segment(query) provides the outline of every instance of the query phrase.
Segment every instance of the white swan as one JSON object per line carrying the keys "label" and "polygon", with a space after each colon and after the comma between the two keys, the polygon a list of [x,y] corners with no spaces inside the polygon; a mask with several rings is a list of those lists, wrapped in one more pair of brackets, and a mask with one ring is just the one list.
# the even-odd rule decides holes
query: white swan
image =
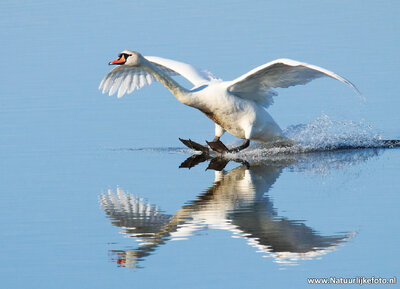
{"label": "white swan", "polygon": [[[238,151],[248,147],[251,140],[264,143],[272,142],[282,145],[292,145],[291,141],[283,136],[280,128],[266,110],[273,102],[273,96],[277,94],[272,88],[285,88],[296,85],[305,84],[314,79],[324,76],[328,76],[347,84],[360,94],[358,90],[351,82],[328,70],[312,65],[288,59],[278,59],[258,67],[232,81],[223,81],[214,77],[211,73],[197,69],[191,65],[172,60],[156,57],[143,56],[137,52],[125,50],[119,54],[117,59],[108,64],[113,65],[120,65],[108,73],[99,86],[103,93],[107,92],[111,95],[118,91],[118,97],[122,97],[126,93],[130,93],[134,90],[150,84],[155,80],[159,81],[175,95],[178,100],[182,103],[200,110],[215,123],[215,139],[211,142],[207,142],[210,147],[217,152]],[[219,140],[225,131],[246,141],[241,145],[230,150]],[[186,89],[170,77],[174,75],[180,75],[186,78],[195,86],[191,89]],[[180,140],[194,150],[208,151],[208,148],[190,140]]]}

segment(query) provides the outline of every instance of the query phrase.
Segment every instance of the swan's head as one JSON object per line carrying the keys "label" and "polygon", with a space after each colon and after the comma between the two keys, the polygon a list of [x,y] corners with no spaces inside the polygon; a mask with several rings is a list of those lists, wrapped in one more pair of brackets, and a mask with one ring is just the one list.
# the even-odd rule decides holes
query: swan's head
{"label": "swan's head", "polygon": [[135,66],[139,66],[141,65],[141,61],[143,58],[143,57],[140,53],[132,51],[126,50],[124,50],[119,54],[117,59],[113,61],[109,62],[109,65],[124,65]]}

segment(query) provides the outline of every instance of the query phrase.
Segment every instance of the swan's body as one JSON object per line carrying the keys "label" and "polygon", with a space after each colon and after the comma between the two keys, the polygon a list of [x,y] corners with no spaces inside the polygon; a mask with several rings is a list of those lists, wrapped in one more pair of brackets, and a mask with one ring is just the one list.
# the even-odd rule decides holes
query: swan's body
{"label": "swan's body", "polygon": [[[307,83],[312,80],[324,76],[328,76],[348,84],[358,92],[357,88],[347,80],[325,69],[315,66],[288,59],[279,59],[258,67],[238,78],[232,81],[224,81],[216,78],[208,72],[199,70],[190,65],[172,60],[155,57],[144,57],[139,53],[131,51],[122,51],[119,58],[109,63],[119,65],[110,72],[103,80],[100,85],[100,89],[112,95],[118,90],[118,97],[149,84],[154,80],[158,80],[175,95],[180,102],[200,110],[215,123],[215,140],[208,144],[214,149],[213,144],[218,144],[220,137],[227,131],[234,136],[246,140],[238,150],[248,147],[250,140],[266,143],[271,142],[282,142],[290,145],[290,140],[284,137],[280,128],[266,110],[273,102],[272,96],[277,95],[271,88],[280,87],[287,87]],[[179,74],[190,81],[195,86],[189,90],[180,85],[170,77]]]}

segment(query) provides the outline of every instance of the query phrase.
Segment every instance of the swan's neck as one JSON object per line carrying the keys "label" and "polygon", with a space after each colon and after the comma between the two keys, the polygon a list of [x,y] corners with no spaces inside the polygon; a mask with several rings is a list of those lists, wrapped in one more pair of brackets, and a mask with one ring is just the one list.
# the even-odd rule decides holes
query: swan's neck
{"label": "swan's neck", "polygon": [[142,65],[143,69],[147,71],[149,73],[159,81],[168,89],[172,92],[179,101],[187,105],[192,105],[192,99],[191,94],[188,90],[183,87],[170,77],[163,72],[157,67],[150,62],[146,60],[144,60],[143,62],[142,60]]}

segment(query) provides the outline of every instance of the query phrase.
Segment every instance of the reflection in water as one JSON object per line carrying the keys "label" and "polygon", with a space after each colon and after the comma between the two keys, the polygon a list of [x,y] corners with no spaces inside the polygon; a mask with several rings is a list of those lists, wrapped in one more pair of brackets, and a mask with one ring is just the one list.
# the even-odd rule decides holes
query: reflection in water
{"label": "reflection in water", "polygon": [[[138,248],[112,251],[114,261],[125,267],[137,268],[139,262],[169,240],[184,239],[193,235],[196,231],[208,229],[222,229],[231,231],[234,236],[246,239],[248,243],[266,256],[274,257],[274,262],[294,264],[299,260],[311,259],[327,253],[351,237],[352,233],[329,236],[323,236],[299,220],[290,220],[282,216],[278,216],[271,200],[266,193],[276,181],[282,172],[283,168],[288,167],[295,170],[325,173],[329,169],[334,169],[365,161],[379,153],[375,150],[356,150],[296,155],[278,155],[267,161],[248,163],[243,164],[229,171],[215,171],[215,181],[209,189],[185,205],[174,215],[166,215],[156,206],[149,204],[142,199],[123,192],[119,187],[115,194],[111,190],[100,196],[100,204],[114,225],[123,228],[123,233],[131,237],[137,238],[141,242]],[[192,156],[181,165],[191,167],[208,159]],[[209,167],[214,163],[222,169],[228,163],[224,160],[212,159]]]}

